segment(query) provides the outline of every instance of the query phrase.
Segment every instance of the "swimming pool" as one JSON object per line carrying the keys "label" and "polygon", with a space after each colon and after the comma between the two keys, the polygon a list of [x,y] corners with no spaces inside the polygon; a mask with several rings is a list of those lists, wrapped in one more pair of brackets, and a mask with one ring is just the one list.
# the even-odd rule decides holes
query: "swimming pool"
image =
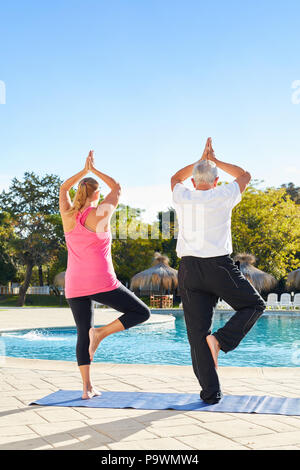
{"label": "swimming pool", "polygon": [[[182,365],[191,365],[190,351],[184,319],[179,317],[173,322],[144,325],[135,327],[105,338],[98,349],[94,358],[94,362],[118,363],[132,363]],[[268,314],[263,315],[240,344],[237,349],[227,354],[220,352],[219,361],[219,366],[284,367],[297,367],[300,363],[300,315],[280,314]],[[0,355],[5,356],[52,360],[75,361],[76,328],[48,328],[46,329],[26,330],[10,332],[3,332],[0,337]],[[232,314],[231,312],[217,312],[214,318],[212,331],[214,331],[225,323]]]}

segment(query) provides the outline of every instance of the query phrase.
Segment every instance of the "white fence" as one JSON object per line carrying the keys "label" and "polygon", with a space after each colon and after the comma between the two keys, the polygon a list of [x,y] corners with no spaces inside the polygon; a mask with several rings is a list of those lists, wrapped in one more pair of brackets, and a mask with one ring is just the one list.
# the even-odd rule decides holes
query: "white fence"
{"label": "white fence", "polygon": [[[40,294],[49,295],[50,291],[50,290],[49,286],[29,286],[28,291],[27,289],[27,294]],[[11,288],[7,286],[0,286],[0,294],[13,294],[18,295],[19,293],[19,287],[15,287]]]}

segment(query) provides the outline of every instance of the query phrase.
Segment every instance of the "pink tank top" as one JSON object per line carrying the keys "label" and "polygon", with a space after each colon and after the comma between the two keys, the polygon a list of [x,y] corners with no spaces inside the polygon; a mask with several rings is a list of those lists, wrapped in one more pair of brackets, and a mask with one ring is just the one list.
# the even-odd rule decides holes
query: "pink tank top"
{"label": "pink tank top", "polygon": [[68,251],[68,256],[67,269],[65,275],[65,297],[68,298],[91,295],[100,292],[105,292],[115,289],[120,286],[121,282],[117,279],[114,269],[111,256],[111,241],[112,237],[110,231],[98,233],[91,231],[84,226],[85,221],[92,207],[88,207],[81,213],[79,212],[76,217],[76,225],[74,229],[65,233],[65,238]]}

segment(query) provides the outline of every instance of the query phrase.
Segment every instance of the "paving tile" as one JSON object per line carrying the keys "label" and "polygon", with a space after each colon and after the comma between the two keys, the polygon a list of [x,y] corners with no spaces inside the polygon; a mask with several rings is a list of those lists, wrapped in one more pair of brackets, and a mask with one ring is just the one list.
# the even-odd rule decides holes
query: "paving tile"
{"label": "paving tile", "polygon": [[203,433],[207,433],[207,430],[204,429],[199,426],[195,425],[180,425],[176,426],[167,426],[169,427],[152,426],[148,427],[147,430],[154,433],[158,436],[163,437],[189,436],[193,435],[197,435]]}
{"label": "paving tile", "polygon": [[294,450],[299,450],[299,447],[295,446],[290,446],[286,445],[288,446],[271,447],[270,446],[269,450],[292,450],[296,451]]}
{"label": "paving tile", "polygon": [[185,415],[181,411],[171,410],[159,410],[155,411],[151,410],[147,410],[147,413],[144,414],[136,417],[136,420],[142,422],[154,423],[169,420],[177,419]]}
{"label": "paving tile", "polygon": [[97,431],[93,428],[88,426],[80,428],[70,430],[70,434],[78,439],[79,441],[84,442],[93,443],[90,445],[94,445],[107,444],[113,442],[113,440],[106,435],[102,434],[102,433]]}
{"label": "paving tile", "polygon": [[44,389],[43,391],[36,389],[33,391],[22,391],[14,392],[14,399],[20,404],[24,406],[29,406],[30,403],[35,401],[56,391],[56,388],[51,389]]}
{"label": "paving tile", "polygon": [[229,414],[225,413],[207,412],[194,412],[190,411],[192,412],[186,412],[185,414],[192,417],[192,418],[204,423],[207,422],[217,422],[228,421],[232,419],[232,418]]}
{"label": "paving tile", "polygon": [[273,431],[279,432],[283,432],[294,431],[298,429],[296,428],[300,429],[300,422],[299,422],[297,427],[286,422],[279,421],[275,419],[269,418],[268,416],[264,415],[246,415],[241,417],[240,418],[240,419],[256,424],[263,426]]}
{"label": "paving tile", "polygon": [[[143,440],[143,439],[136,441],[132,441],[128,444],[131,444],[131,449],[134,450],[142,449],[145,450],[190,450],[193,448],[188,445],[171,437],[167,438],[151,439]],[[109,444],[109,447],[114,450],[126,450],[119,446],[123,444],[122,441],[121,443]]]}
{"label": "paving tile", "polygon": [[125,421],[114,421],[112,422],[99,420],[87,421],[86,424],[96,431],[101,433],[115,441],[118,440],[118,435],[120,439],[126,438],[131,439],[130,436],[135,435],[138,433],[142,433],[146,438],[152,437],[156,437],[156,434],[151,433],[151,437],[149,432],[144,433],[143,431],[147,430],[146,426],[132,419]]}
{"label": "paving tile", "polygon": [[35,424],[30,424],[30,428],[35,432],[41,436],[45,436],[62,432],[62,433],[66,432],[70,432],[73,430],[84,429],[88,426],[86,424],[80,421],[69,421],[54,423],[49,423],[44,421],[43,423]]}
{"label": "paving tile", "polygon": [[[144,450],[144,448],[140,443],[139,441],[124,441],[120,442],[113,442],[107,445],[110,450]],[[151,439],[147,440],[150,441],[150,440]]]}
{"label": "paving tile", "polygon": [[15,390],[21,390],[19,391],[28,390],[34,390],[37,388],[29,382],[28,383],[24,381],[13,381],[15,382],[8,381],[8,384],[12,386]]}
{"label": "paving tile", "polygon": [[280,422],[293,426],[298,429],[300,429],[300,416],[296,417],[297,416],[290,416],[276,415],[272,417]]}
{"label": "paving tile", "polygon": [[19,399],[13,396],[3,396],[1,392],[0,407],[7,407],[17,408],[22,407],[23,404],[22,403]]}
{"label": "paving tile", "polygon": [[247,447],[243,445],[221,436],[217,435],[213,433],[204,433],[197,436],[188,436],[176,437],[176,439],[193,448],[197,450],[231,450],[246,449]]}
{"label": "paving tile", "polygon": [[0,427],[0,437],[4,438],[10,436],[14,436],[25,435],[30,434],[35,435],[34,431],[27,426],[25,425],[10,425],[12,426],[7,425],[7,426]]}
{"label": "paving tile", "polygon": [[[199,425],[199,421],[191,417],[181,417],[173,416],[175,417],[170,417],[158,420],[153,420],[150,422],[141,421],[150,426],[154,428],[158,427],[159,428],[164,428],[182,426]],[[140,420],[138,418],[136,419],[140,421]]]}
{"label": "paving tile", "polygon": [[149,442],[150,441],[142,441],[141,444],[145,450],[190,450],[194,449],[188,444],[185,444],[181,441],[178,440],[171,437],[167,438],[156,439]]}
{"label": "paving tile", "polygon": [[114,419],[122,419],[130,416],[129,410],[127,409],[115,409],[101,408],[103,409],[97,408],[98,409],[92,408],[85,408],[83,407],[79,410],[77,409],[82,415],[87,417],[88,419],[107,418],[107,421]]}
{"label": "paving tile", "polygon": [[92,427],[93,429],[102,431],[100,429],[104,426],[115,428],[128,429],[126,428],[142,429],[146,429],[146,428],[145,424],[144,426],[140,423],[135,420],[131,418],[120,419],[116,417],[112,418],[104,417],[103,418],[99,417],[100,418],[90,419],[85,419],[84,422],[87,425]]}
{"label": "paving tile", "polygon": [[58,388],[53,386],[49,386],[49,383],[47,381],[41,380],[32,380],[30,383],[37,389],[42,391],[47,390],[50,388],[48,387],[53,388],[51,389]]}
{"label": "paving tile", "polygon": [[51,444],[54,448],[62,450],[70,450],[74,449],[81,450],[85,450],[95,448],[103,447],[104,443],[108,442],[112,442],[102,435],[91,429],[86,429],[84,430],[73,430],[68,433],[63,432],[55,434],[44,436],[44,439]]}
{"label": "paving tile", "polygon": [[4,415],[0,416],[0,427],[23,425],[41,423],[45,423],[45,419],[38,415],[34,410],[22,409],[17,409],[16,412],[10,412]]}
{"label": "paving tile", "polygon": [[79,420],[83,419],[83,416],[75,410],[71,408],[65,407],[48,407],[44,408],[39,407],[36,411],[37,414],[49,422],[54,422],[56,423],[62,421],[72,421]]}
{"label": "paving tile", "polygon": [[12,386],[12,385],[7,382],[1,381],[0,386],[0,390],[1,392],[12,391],[16,389]]}
{"label": "paving tile", "polygon": [[230,438],[234,437],[260,435],[268,434],[272,434],[273,432],[272,430],[262,426],[246,421],[235,419],[230,420],[222,422],[214,423],[202,423],[202,427],[208,430]]}
{"label": "paving tile", "polygon": [[148,431],[141,428],[130,427],[124,428],[120,428],[117,426],[114,427],[110,425],[102,424],[104,425],[93,425],[93,428],[105,435],[109,436],[112,440],[116,441],[120,441],[127,440],[125,441],[135,440],[152,439],[157,436],[153,433]]}
{"label": "paving tile", "polygon": [[146,415],[155,413],[158,411],[154,410],[136,409],[131,409],[127,408],[129,409],[121,409],[121,412],[122,410],[125,416],[125,413],[127,417],[131,417],[135,419],[142,417]]}
{"label": "paving tile", "polygon": [[58,434],[53,434],[42,437],[50,444],[55,448],[59,449],[60,448],[66,448],[74,444],[80,444],[80,441],[74,437],[70,434],[66,433],[56,433]]}
{"label": "paving tile", "polygon": [[[90,448],[90,450],[103,450],[107,451],[111,449],[107,446],[103,445],[97,446],[97,445],[95,446]],[[78,450],[76,448],[76,446],[74,450]]]}
{"label": "paving tile", "polygon": [[244,445],[246,445],[254,449],[264,449],[268,448],[289,445],[287,446],[294,445],[300,445],[300,431],[291,431],[293,432],[276,433],[265,435],[246,437],[236,437],[234,440]]}
{"label": "paving tile", "polygon": [[44,439],[40,437],[32,437],[26,434],[27,435],[22,435],[6,437],[5,439],[1,437],[0,440],[0,450],[44,450],[53,449],[53,447]]}

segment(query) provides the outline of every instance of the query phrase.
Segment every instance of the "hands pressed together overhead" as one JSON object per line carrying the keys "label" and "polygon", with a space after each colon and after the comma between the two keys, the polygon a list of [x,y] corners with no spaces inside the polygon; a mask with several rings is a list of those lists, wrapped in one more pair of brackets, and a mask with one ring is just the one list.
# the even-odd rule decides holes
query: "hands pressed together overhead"
{"label": "hands pressed together overhead", "polygon": [[208,160],[216,162],[217,159],[216,159],[214,151],[212,147],[212,141],[211,137],[209,137],[206,142],[204,150],[202,156],[200,160]]}
{"label": "hands pressed together overhead", "polygon": [[94,151],[92,150],[91,149],[86,159],[85,166],[85,170],[88,171],[86,172],[93,171],[94,167]]}

